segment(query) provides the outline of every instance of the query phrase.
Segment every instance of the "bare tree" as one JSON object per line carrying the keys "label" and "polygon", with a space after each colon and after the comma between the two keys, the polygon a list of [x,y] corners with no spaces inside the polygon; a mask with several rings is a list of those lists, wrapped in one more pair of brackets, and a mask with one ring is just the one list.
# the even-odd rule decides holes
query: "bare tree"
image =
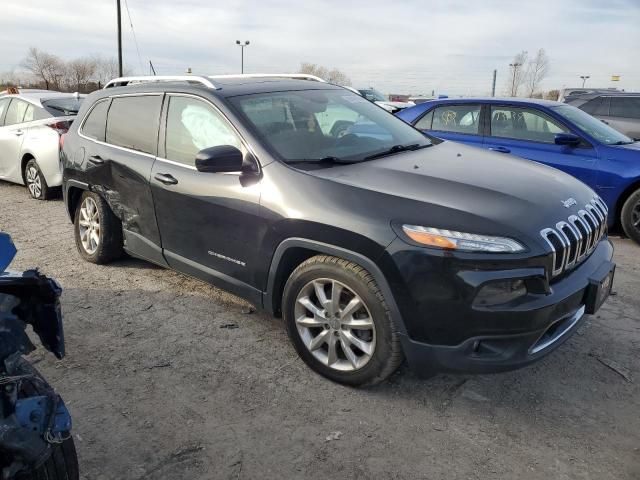
{"label": "bare tree", "polygon": [[59,90],[64,71],[64,63],[60,58],[54,55],[41,51],[34,47],[30,47],[27,55],[23,61],[22,66],[34,74],[37,78],[43,82],[46,89],[54,88]]}
{"label": "bare tree", "polygon": [[549,59],[544,49],[539,49],[534,58],[529,61],[525,77],[525,81],[529,97],[533,97],[536,90],[547,75],[549,70]]}
{"label": "bare tree", "polygon": [[[119,76],[118,67],[118,60],[114,57],[104,57],[100,55],[96,55],[91,58],[95,65],[94,79],[98,84],[100,86],[105,84],[109,81]],[[131,74],[131,70],[125,65],[123,68],[123,75],[127,76]]]}
{"label": "bare tree", "polygon": [[93,79],[96,72],[96,63],[94,58],[80,58],[67,62],[65,70],[65,85],[69,90],[82,91],[85,86]]}
{"label": "bare tree", "polygon": [[329,69],[329,68],[319,65],[310,63],[302,63],[300,68],[299,73],[303,73],[317,76],[329,82],[339,85],[351,86],[351,79],[344,73],[336,68]]}
{"label": "bare tree", "polygon": [[507,88],[509,96],[516,97],[519,89],[525,81],[525,71],[524,67],[527,61],[528,54],[525,50],[515,55],[509,66],[510,70],[508,88]]}

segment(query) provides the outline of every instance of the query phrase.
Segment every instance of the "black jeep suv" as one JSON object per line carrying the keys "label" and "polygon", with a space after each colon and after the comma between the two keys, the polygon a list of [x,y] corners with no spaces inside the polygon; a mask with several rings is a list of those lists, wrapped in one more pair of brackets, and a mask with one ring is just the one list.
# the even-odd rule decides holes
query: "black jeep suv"
{"label": "black jeep suv", "polygon": [[543,165],[430,138],[365,99],[341,87],[311,79],[262,76],[118,78],[87,98],[63,145],[64,198],[75,229],[77,247],[84,260],[100,264],[116,259],[124,252],[218,285],[283,318],[298,355],[313,369],[332,380],[353,385],[371,385],[389,376],[405,358],[422,375],[439,371],[492,372],[522,367],[554,350],[577,329],[585,313],[595,313],[609,293],[614,270],[612,246],[606,235],[606,206],[592,190],[574,178]]}

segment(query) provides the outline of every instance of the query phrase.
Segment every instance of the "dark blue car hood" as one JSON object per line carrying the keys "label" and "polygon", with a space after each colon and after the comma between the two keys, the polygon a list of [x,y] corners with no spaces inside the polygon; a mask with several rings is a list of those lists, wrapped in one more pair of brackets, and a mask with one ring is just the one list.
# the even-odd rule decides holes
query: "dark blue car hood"
{"label": "dark blue car hood", "polygon": [[4,271],[8,266],[11,262],[15,256],[17,251],[9,235],[5,233],[0,232],[0,272]]}

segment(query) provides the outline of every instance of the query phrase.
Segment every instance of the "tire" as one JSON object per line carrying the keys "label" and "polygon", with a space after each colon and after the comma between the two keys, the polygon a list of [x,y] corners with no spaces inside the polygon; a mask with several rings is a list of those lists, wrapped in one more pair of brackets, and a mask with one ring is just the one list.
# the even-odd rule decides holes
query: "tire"
{"label": "tire", "polygon": [[[73,439],[70,435],[68,439],[61,443],[52,445],[52,453],[45,463],[35,470],[27,473],[22,473],[17,476],[16,480],[79,480],[79,469],[77,455]],[[37,377],[41,380],[22,380],[19,396],[35,396],[49,393],[52,389],[34,367],[24,359],[20,359],[21,370]]]}
{"label": "tire", "polygon": [[630,195],[624,204],[621,213],[621,224],[626,235],[640,245],[640,188]]}
{"label": "tire", "polygon": [[47,200],[52,198],[54,192],[52,188],[49,187],[35,159],[31,159],[27,163],[23,172],[26,186],[32,198],[39,200]]}
{"label": "tire", "polygon": [[[333,381],[352,386],[370,386],[380,383],[391,375],[403,361],[403,356],[399,336],[382,293],[372,275],[359,265],[336,257],[323,255],[310,258],[297,267],[288,279],[283,292],[282,307],[287,332],[298,354],[311,369]],[[323,304],[320,295],[324,296],[326,308],[321,312],[317,306]],[[333,298],[339,299],[334,307]],[[330,342],[334,345],[332,354]]]}
{"label": "tire", "polygon": [[97,264],[105,264],[121,257],[123,253],[123,242],[122,225],[120,221],[114,214],[104,199],[95,192],[84,191],[75,210],[74,223],[74,230],[76,245],[80,254],[86,261]]}

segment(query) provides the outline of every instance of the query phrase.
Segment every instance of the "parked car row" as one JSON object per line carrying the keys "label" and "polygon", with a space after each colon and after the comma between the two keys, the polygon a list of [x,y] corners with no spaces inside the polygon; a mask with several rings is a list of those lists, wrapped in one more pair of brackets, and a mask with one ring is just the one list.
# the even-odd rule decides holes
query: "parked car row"
{"label": "parked car row", "polygon": [[[584,315],[595,313],[609,295],[614,275],[613,248],[607,237],[611,199],[606,190],[595,191],[576,178],[557,169],[502,153],[502,140],[511,140],[514,152],[530,141],[560,158],[564,150],[575,152],[570,164],[582,175],[581,164],[593,165],[604,146],[632,150],[628,139],[613,131],[596,129],[587,115],[572,107],[564,117],[559,106],[543,105],[539,111],[531,106],[487,103],[422,104],[414,122],[428,133],[423,133],[357,94],[338,86],[293,75],[248,75],[216,77],[139,77],[115,79],[86,99],[62,143],[63,197],[71,219],[80,257],[101,265],[128,254],[201,279],[228,290],[283,318],[294,348],[310,368],[335,381],[351,385],[373,385],[388,377],[404,359],[422,376],[440,371],[493,372],[521,367],[542,358],[568,339],[584,320]],[[432,132],[474,139],[492,152],[439,139]],[[529,129],[537,136],[528,140]]]}

